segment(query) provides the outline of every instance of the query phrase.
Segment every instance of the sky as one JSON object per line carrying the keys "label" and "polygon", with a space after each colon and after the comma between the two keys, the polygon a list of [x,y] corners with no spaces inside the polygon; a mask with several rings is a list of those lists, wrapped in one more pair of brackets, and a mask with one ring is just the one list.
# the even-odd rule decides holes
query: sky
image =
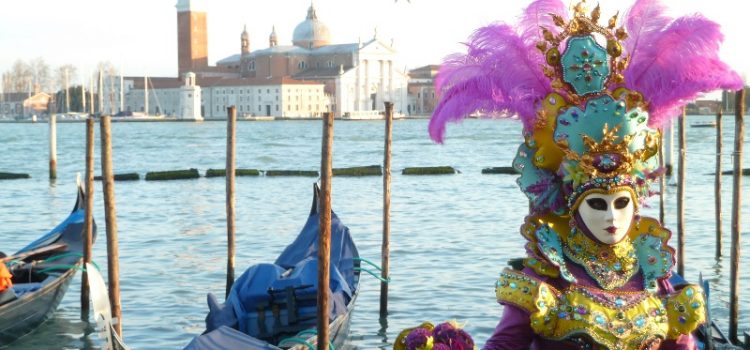
{"label": "sky", "polygon": [[[51,67],[70,64],[78,68],[78,80],[90,74],[99,62],[108,61],[128,75],[177,76],[176,0],[3,0],[0,21],[0,72],[8,71],[17,59],[28,61],[41,56]],[[377,29],[378,37],[388,44],[392,39],[405,70],[429,64],[439,64],[446,55],[464,50],[462,44],[476,28],[495,22],[514,22],[528,1],[502,0],[313,0],[319,18],[330,28],[332,43],[354,43],[371,39]],[[310,0],[202,0],[207,12],[209,64],[240,52],[240,36],[245,24],[250,35],[251,50],[266,48],[272,27],[276,27],[280,45],[290,45],[294,27],[305,19]],[[738,0],[682,0],[666,2],[673,17],[699,12],[721,24],[725,37],[721,52],[722,58],[743,75],[750,76],[750,45],[747,36],[750,31],[747,15],[750,5]],[[618,10],[625,11],[630,1],[601,0],[602,18],[608,18]],[[577,1],[566,1],[572,5]]]}

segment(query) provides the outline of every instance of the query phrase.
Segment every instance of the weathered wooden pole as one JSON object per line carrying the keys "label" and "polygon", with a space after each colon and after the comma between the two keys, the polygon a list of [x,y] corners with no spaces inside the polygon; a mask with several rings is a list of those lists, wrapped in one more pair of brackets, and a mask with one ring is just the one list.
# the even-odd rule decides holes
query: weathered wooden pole
{"label": "weathered wooden pole", "polygon": [[393,109],[393,102],[385,102],[385,131],[384,162],[383,169],[384,173],[383,180],[383,232],[381,254],[382,267],[381,276],[382,277],[380,295],[380,318],[387,317],[388,311],[388,289],[389,267],[390,235],[390,215],[391,193],[391,160]]}
{"label": "weathered wooden pole", "polygon": [[328,312],[329,298],[330,273],[329,269],[330,259],[331,211],[331,190],[332,168],[333,131],[333,113],[327,112],[323,114],[323,131],[321,155],[321,183],[319,235],[318,250],[318,280],[317,303],[317,349],[327,349],[329,340],[329,316]]}
{"label": "weathered wooden pole", "polygon": [[663,171],[659,178],[659,221],[662,226],[665,226],[665,205],[666,183],[666,172],[664,152],[665,151],[664,140],[664,129],[659,129],[659,148],[658,159],[660,167]]}
{"label": "weathered wooden pole", "polygon": [[679,119],[679,151],[678,160],[677,201],[677,230],[678,242],[677,240],[678,252],[677,269],[679,275],[684,276],[684,262],[685,258],[684,245],[684,208],[685,192],[686,170],[685,172],[686,142],[685,128],[686,118],[686,111],[683,107],[682,115]]}
{"label": "weathered wooden pole", "polygon": [[[94,175],[94,121],[93,117],[89,117],[86,121],[86,149],[85,160],[86,164],[85,177],[85,202],[84,208],[85,210],[83,238],[84,242],[83,259],[84,265],[91,262],[92,248],[93,217]],[[89,296],[88,273],[84,268],[81,289],[81,319],[85,321],[89,319]]]}
{"label": "weathered wooden pole", "polygon": [[745,129],[744,121],[745,103],[745,89],[736,91],[735,110],[735,137],[733,159],[733,185],[732,208],[731,226],[732,230],[731,240],[730,301],[730,312],[729,337],[732,342],[737,343],[738,339],[739,295],[739,262],[741,250],[740,240],[741,226],[740,228],[741,211],[742,169],[742,157]]}
{"label": "weathered wooden pole", "polygon": [[720,105],[717,110],[716,121],[716,128],[717,132],[716,137],[716,153],[715,176],[715,208],[716,230],[716,250],[715,254],[717,259],[722,256],[722,250],[723,246],[722,241],[722,224],[721,185],[721,178],[722,168],[721,164],[722,156],[722,109]]}
{"label": "weathered wooden pole", "polygon": [[228,108],[227,122],[226,177],[226,205],[227,227],[227,265],[226,288],[226,297],[228,297],[235,279],[235,274],[234,270],[235,266],[235,180],[236,122],[236,107],[232,106]]}
{"label": "weathered wooden pole", "polygon": [[114,328],[121,337],[122,335],[122,326],[119,277],[119,252],[115,201],[114,184],[114,176],[112,162],[111,121],[109,116],[101,116],[100,121],[102,182],[103,185],[106,229],[108,264],[109,296],[112,310],[112,318],[118,318]]}
{"label": "weathered wooden pole", "polygon": [[49,113],[49,122],[48,120],[49,128],[49,179],[54,181],[57,177],[57,157],[56,116],[55,112],[54,103],[51,103],[52,107],[47,109],[51,111]]}

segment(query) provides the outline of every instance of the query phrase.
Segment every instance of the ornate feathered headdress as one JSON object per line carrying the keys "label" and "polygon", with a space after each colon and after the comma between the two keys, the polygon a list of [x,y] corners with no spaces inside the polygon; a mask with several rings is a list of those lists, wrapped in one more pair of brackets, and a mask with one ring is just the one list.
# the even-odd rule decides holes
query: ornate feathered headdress
{"label": "ornate feathered headdress", "polygon": [[582,194],[592,189],[606,190],[622,187],[631,188],[639,199],[645,199],[658,166],[654,156],[658,149],[658,128],[671,118],[676,117],[684,106],[702,93],[720,89],[738,89],[742,87],[741,77],[717,57],[722,38],[718,24],[697,14],[673,19],[665,15],[665,7],[656,0],[638,0],[627,13],[622,26],[618,25],[618,15],[609,18],[605,26],[599,25],[600,13],[599,5],[589,13],[581,1],[570,14],[560,0],[536,0],[526,8],[517,25],[495,24],[477,30],[467,43],[468,53],[448,57],[437,75],[436,86],[440,99],[429,125],[430,136],[437,142],[443,142],[446,122],[460,120],[472,112],[504,117],[517,117],[523,122],[525,141],[519,148],[514,165],[522,174],[517,183],[531,200],[533,212],[562,214],[577,207]]}

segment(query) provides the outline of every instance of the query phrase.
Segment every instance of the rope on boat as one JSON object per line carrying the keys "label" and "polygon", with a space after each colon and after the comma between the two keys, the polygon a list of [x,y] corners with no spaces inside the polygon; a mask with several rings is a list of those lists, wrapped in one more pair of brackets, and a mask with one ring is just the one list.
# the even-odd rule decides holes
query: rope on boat
{"label": "rope on boat", "polygon": [[[308,336],[317,335],[317,329],[312,328],[310,329],[304,330],[296,334],[294,337],[282,339],[277,345],[281,348],[282,344],[291,342],[293,343],[302,344],[306,346],[312,350],[316,350],[316,348],[311,344],[304,339],[303,336]],[[329,350],[335,350],[333,343],[329,340]]]}
{"label": "rope on boat", "polygon": [[377,279],[384,283],[390,283],[391,279],[390,276],[386,279],[383,278],[377,274],[377,273],[367,269],[359,267],[355,267],[354,270],[357,271],[362,271],[366,272]]}
{"label": "rope on boat", "polygon": [[353,260],[357,261],[364,262],[372,266],[377,269],[377,270],[382,271],[382,268],[378,265],[367,259],[359,257],[354,257]]}
{"label": "rope on boat", "polygon": [[302,344],[306,346],[308,348],[312,350],[316,350],[316,349],[312,344],[308,343],[305,339],[294,337],[290,338],[286,338],[280,341],[278,345],[279,345],[280,348],[282,344],[289,343]]}
{"label": "rope on boat", "polygon": [[[38,273],[45,273],[57,270],[65,269],[63,270],[75,269],[79,271],[86,271],[85,267],[77,265],[63,264],[59,265],[53,266],[39,270]],[[41,265],[42,264],[50,263],[59,260],[63,258],[72,256],[75,257],[82,257],[83,254],[75,252],[69,252],[53,256],[41,261]],[[23,262],[20,260],[14,260],[10,262],[11,266],[20,264]],[[91,261],[92,265],[98,270],[101,268],[93,261]]]}

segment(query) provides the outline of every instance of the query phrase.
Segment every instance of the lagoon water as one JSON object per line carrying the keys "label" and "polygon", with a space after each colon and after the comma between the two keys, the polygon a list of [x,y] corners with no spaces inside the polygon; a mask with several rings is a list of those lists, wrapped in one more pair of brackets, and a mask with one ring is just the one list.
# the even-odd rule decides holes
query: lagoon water
{"label": "lagoon water", "polygon": [[[470,120],[449,127],[445,145],[435,145],[426,134],[427,120],[407,120],[394,122],[391,233],[391,281],[388,319],[379,321],[379,281],[363,274],[360,294],[352,320],[349,349],[389,349],[400,330],[428,320],[435,322],[454,319],[464,323],[479,345],[485,343],[503,312],[494,297],[494,281],[508,259],[523,255],[523,241],[518,231],[528,204],[511,175],[481,175],[482,167],[509,166],[521,139],[519,122],[504,120]],[[225,178],[202,178],[195,180],[157,182],[137,181],[115,183],[119,238],[124,340],[134,349],[181,349],[203,330],[208,291],[223,297],[226,259]],[[0,124],[0,171],[30,173],[32,179],[0,181],[0,249],[12,253],[64,219],[75,201],[75,175],[84,171],[84,123],[58,124],[58,180],[51,184],[47,178],[48,124]],[[724,330],[728,326],[731,176],[723,176],[724,257],[716,261],[713,186],[715,128],[688,128],[686,215],[686,277],[696,281],[700,272],[712,282],[712,313]],[[292,241],[307,218],[315,177],[238,177],[236,182],[237,276],[251,264],[271,261]],[[192,168],[224,168],[226,123],[222,122],[196,123],[113,123],[114,173],[153,171]],[[321,125],[319,121],[239,122],[238,126],[237,168],[318,170],[320,165]],[[363,257],[379,262],[382,230],[382,177],[335,177],[332,184],[334,210],[349,227]],[[8,349],[99,349],[101,342],[86,323],[79,321],[80,273],[74,281],[53,319],[29,335],[11,345]],[[383,164],[383,121],[335,121],[333,167]],[[95,218],[99,225],[99,238],[94,248],[94,259],[106,273],[106,251],[101,184],[96,183]],[[403,167],[449,165],[459,168],[461,174],[438,176],[402,176]],[[747,177],[743,187],[743,252],[750,252],[750,197]],[[667,226],[676,231],[676,187],[667,187]],[[724,169],[730,169],[733,125],[728,116],[724,124]],[[740,331],[750,328],[750,291],[740,297]],[[750,287],[750,267],[747,256],[741,263],[741,289]],[[653,198],[644,215],[658,216],[658,198]],[[707,121],[713,117],[690,117],[688,122]],[[97,143],[96,174],[100,168]],[[743,164],[750,165],[746,152]]]}

